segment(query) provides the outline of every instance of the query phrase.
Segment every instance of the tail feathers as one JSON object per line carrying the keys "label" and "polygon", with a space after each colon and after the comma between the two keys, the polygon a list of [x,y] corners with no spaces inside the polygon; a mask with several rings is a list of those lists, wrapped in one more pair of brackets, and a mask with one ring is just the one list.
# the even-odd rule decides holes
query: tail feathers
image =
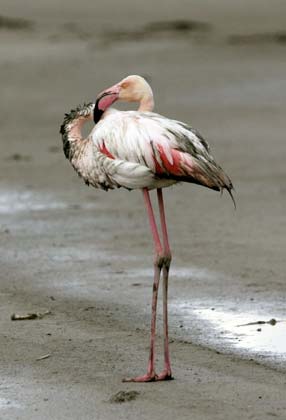
{"label": "tail feathers", "polygon": [[222,195],[224,189],[226,189],[233,203],[235,210],[236,208],[236,202],[234,198],[233,193],[234,188],[232,183],[229,177],[225,174],[221,168],[218,169],[220,169],[219,188],[219,189],[221,192]]}
{"label": "tail feathers", "polygon": [[222,168],[219,167],[220,172],[222,176],[221,179],[222,179],[222,183],[220,186],[220,190],[222,194],[223,192],[223,190],[226,189],[231,198],[232,201],[235,209],[237,208],[235,199],[234,198],[233,194],[234,188],[232,182],[228,176],[223,172]]}
{"label": "tail feathers", "polygon": [[232,183],[231,186],[226,186],[221,189],[221,193],[223,193],[223,189],[225,188],[230,196],[234,205],[234,209],[236,210],[237,206],[236,207],[236,202],[233,195],[232,190],[234,190]]}
{"label": "tail feathers", "polygon": [[196,164],[196,178],[201,181],[202,184],[210,188],[223,192],[224,189],[226,189],[230,196],[234,205],[235,210],[236,208],[236,203],[233,195],[232,190],[234,190],[233,185],[229,177],[225,173],[222,168],[215,163],[211,162],[207,162],[197,161]]}

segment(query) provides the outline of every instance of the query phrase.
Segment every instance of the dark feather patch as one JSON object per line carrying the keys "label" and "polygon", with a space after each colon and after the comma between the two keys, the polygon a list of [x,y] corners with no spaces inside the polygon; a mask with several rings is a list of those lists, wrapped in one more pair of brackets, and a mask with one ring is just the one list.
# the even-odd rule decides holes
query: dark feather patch
{"label": "dark feather patch", "polygon": [[75,120],[81,117],[87,117],[92,111],[93,113],[94,103],[85,103],[82,105],[80,105],[73,109],[68,113],[66,113],[63,122],[60,127],[60,133],[62,136],[63,146],[63,150],[66,157],[66,158],[70,159],[71,145],[71,143],[69,139],[69,124]]}

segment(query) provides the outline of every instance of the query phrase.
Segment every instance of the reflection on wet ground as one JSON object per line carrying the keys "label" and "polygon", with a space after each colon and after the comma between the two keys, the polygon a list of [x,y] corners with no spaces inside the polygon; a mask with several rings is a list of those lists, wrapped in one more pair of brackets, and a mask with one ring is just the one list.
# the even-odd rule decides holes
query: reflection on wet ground
{"label": "reflection on wet ground", "polygon": [[0,213],[5,214],[9,214],[24,211],[37,210],[65,208],[67,206],[63,203],[57,202],[47,196],[43,197],[41,194],[26,190],[25,191],[2,190],[0,196]]}
{"label": "reflection on wet ground", "polygon": [[74,208],[72,209],[81,208],[85,208],[85,209],[94,207],[94,203],[85,203],[82,205],[78,205],[70,204],[64,201],[57,200],[53,194],[41,193],[28,190],[23,190],[19,191],[11,189],[0,189],[0,214],[12,214],[20,212],[31,211],[37,211],[48,210],[61,209]]}
{"label": "reflection on wet ground", "polygon": [[[275,313],[275,302],[261,302],[261,306],[267,306],[267,311],[257,311],[248,307],[248,303],[240,304],[240,302],[218,300],[215,296],[209,301],[203,298],[199,301],[184,298],[186,291],[183,284],[191,278],[193,284],[197,281],[215,281],[218,273],[198,267],[172,267],[172,279],[181,280],[173,282],[172,287],[171,300],[174,295],[182,297],[169,302],[171,328],[174,333],[185,340],[194,342],[227,353],[235,353],[268,364],[275,365],[283,368],[286,361],[286,315]],[[138,313],[141,311],[148,315],[150,303],[153,272],[152,268],[125,269],[113,270],[103,266],[100,270],[97,266],[97,271],[105,285],[104,289],[124,297],[124,302],[136,306]],[[98,295],[103,291],[103,285],[100,290],[100,282],[86,284],[86,279],[81,278],[81,283],[69,281],[68,294],[90,294],[91,290]],[[126,285],[140,287],[140,293],[130,291]],[[113,255],[112,259],[122,261],[122,257]],[[131,261],[130,256],[125,259],[127,263]],[[108,255],[101,254],[103,261]],[[158,315],[160,320],[160,309]],[[220,278],[224,275],[220,274]]]}
{"label": "reflection on wet ground", "polygon": [[[183,278],[195,280],[206,279],[210,279],[214,278],[217,274],[211,271],[204,268],[195,267],[172,267],[171,272],[172,278],[179,278],[183,279]],[[153,269],[151,268],[141,269],[143,268],[139,268],[135,270],[128,270],[124,273],[125,277],[137,278],[145,278],[152,279],[153,275]]]}
{"label": "reflection on wet ground", "polygon": [[20,407],[20,405],[10,399],[8,399],[0,397],[0,410],[3,410],[12,408],[16,408]]}
{"label": "reflection on wet ground", "polygon": [[196,340],[203,344],[207,344],[216,349],[224,351],[238,353],[258,359],[268,361],[275,364],[278,363],[286,362],[286,313],[282,320],[281,315],[277,317],[272,313],[257,312],[244,310],[238,303],[236,311],[229,309],[233,305],[229,302],[225,302],[225,308],[221,309],[215,309],[215,301],[211,301],[207,308],[199,307],[193,303],[185,302],[177,302],[172,305],[172,311],[179,313],[184,324],[185,329],[191,333],[193,326],[199,321],[203,327]]}

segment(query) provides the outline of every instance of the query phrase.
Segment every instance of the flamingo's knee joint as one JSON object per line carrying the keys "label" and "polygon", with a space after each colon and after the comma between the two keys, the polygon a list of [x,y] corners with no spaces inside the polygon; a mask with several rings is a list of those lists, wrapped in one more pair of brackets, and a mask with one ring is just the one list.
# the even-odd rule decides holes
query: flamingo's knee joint
{"label": "flamingo's knee joint", "polygon": [[172,257],[172,256],[170,252],[166,253],[168,252],[164,253],[161,253],[156,255],[155,258],[154,265],[159,268],[162,269],[160,268],[167,267],[165,268],[169,269],[171,263]]}

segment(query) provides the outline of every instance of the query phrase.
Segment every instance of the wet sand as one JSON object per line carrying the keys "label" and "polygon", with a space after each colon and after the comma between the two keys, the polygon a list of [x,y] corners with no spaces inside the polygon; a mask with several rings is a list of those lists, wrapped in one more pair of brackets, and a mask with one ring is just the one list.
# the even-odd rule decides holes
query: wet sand
{"label": "wet sand", "polygon": [[[285,322],[237,327],[254,321],[285,320],[285,203],[285,51],[284,33],[286,12],[284,2],[249,1],[246,5],[223,1],[182,2],[136,3],[127,0],[121,3],[61,2],[61,9],[55,0],[43,5],[33,1],[11,3],[4,0],[1,10],[0,28],[1,124],[0,210],[1,270],[0,312],[1,352],[0,419],[172,419],[241,419],[284,419],[286,415],[285,390]],[[64,113],[79,103],[91,100],[104,88],[132,73],[146,76],[154,89],[156,110],[165,115],[189,122],[209,140],[213,153],[235,183],[237,207],[235,212],[229,197],[196,186],[182,185],[166,189],[165,196],[173,256],[170,283],[170,343],[175,380],[167,383],[123,384],[121,378],[144,373],[148,352],[152,271],[152,245],[140,192],[115,191],[107,193],[86,187],[65,160],[58,131]],[[11,313],[46,312],[52,313],[39,320],[11,322]],[[161,316],[159,316],[158,365],[162,365]],[[137,393],[113,397],[120,391]]]}

